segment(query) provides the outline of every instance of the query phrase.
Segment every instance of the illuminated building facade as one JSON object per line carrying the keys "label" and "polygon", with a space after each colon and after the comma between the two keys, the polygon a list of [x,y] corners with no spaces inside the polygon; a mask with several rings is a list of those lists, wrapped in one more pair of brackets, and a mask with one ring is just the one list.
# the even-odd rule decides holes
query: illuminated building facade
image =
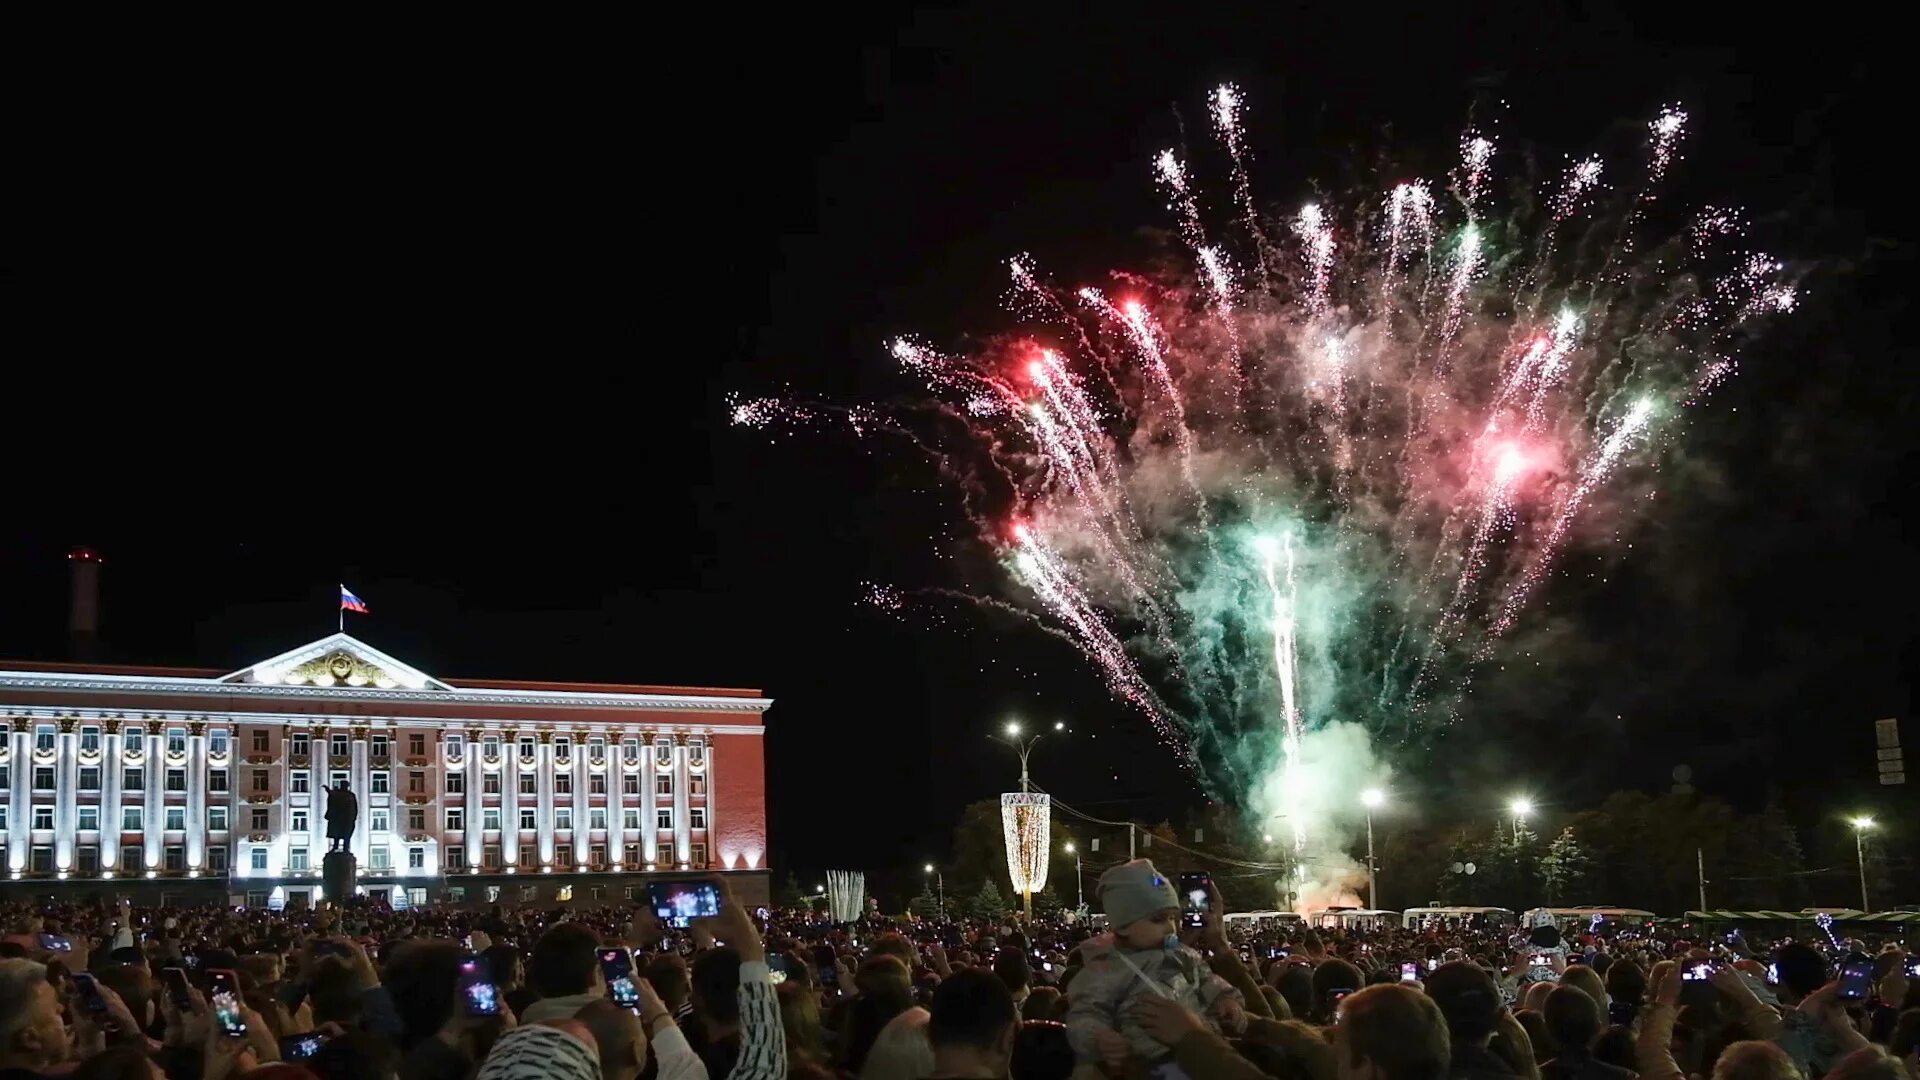
{"label": "illuminated building facade", "polygon": [[762,717],[772,702],[751,690],[478,680],[444,683],[346,634],[337,634],[235,672],[0,662],[0,892],[64,895],[106,891],[186,903],[219,898],[264,906],[320,900],[327,790],[345,779],[360,803],[352,844],[364,892],[392,903],[566,900],[587,904],[641,897],[647,877],[726,876],[742,901],[765,904],[768,892]]}

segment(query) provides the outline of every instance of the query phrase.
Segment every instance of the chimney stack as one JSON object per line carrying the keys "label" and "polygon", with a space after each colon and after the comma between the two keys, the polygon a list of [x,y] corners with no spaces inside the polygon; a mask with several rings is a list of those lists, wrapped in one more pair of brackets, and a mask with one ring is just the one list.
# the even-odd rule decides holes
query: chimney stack
{"label": "chimney stack", "polygon": [[69,631],[71,660],[83,662],[97,659],[99,620],[99,571],[103,561],[99,553],[90,547],[80,546],[71,550],[67,556],[71,571],[71,597]]}

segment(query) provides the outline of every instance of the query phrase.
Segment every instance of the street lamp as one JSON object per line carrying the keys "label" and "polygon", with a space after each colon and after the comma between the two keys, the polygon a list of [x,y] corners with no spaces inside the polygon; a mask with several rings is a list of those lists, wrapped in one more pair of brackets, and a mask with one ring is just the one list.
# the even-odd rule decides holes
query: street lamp
{"label": "street lamp", "polygon": [[1077,907],[1084,908],[1084,888],[1082,872],[1081,856],[1074,842],[1069,841],[1063,846],[1066,854],[1074,855],[1076,864],[1076,885]]}
{"label": "street lamp", "polygon": [[933,876],[936,882],[938,911],[940,918],[944,921],[945,916],[944,905],[944,886],[943,873],[936,868],[934,864],[928,862],[923,869],[923,874]]}
{"label": "street lamp", "polygon": [[1534,810],[1534,806],[1529,797],[1519,796],[1511,801],[1509,808],[1513,816],[1514,836],[1517,845],[1521,826]]}
{"label": "street lamp", "polygon": [[1874,819],[1869,816],[1857,816],[1849,820],[1856,834],[1856,847],[1861,893],[1861,909],[1864,914],[1870,912],[1866,874],[1864,860],[1864,835],[1876,825]]}
{"label": "street lamp", "polygon": [[1372,788],[1362,791],[1360,798],[1366,811],[1367,839],[1367,860],[1369,891],[1368,907],[1377,911],[1377,868],[1374,847],[1373,811],[1385,802],[1385,794],[1380,789]]}
{"label": "street lamp", "polygon": [[[1020,887],[1024,916],[1031,918],[1032,878],[1043,876],[1049,846],[1046,834],[1048,828],[1047,797],[1042,794],[1035,807],[1022,797],[1018,809],[1010,812],[1008,803],[1016,797],[1004,795],[1002,804],[1003,826],[1007,838],[1010,875]],[[1043,736],[1044,732],[1026,736],[1019,720],[1009,720],[1003,730],[1005,734],[988,736],[1017,752],[1021,763],[1020,795],[1024,797],[1031,792],[1029,760],[1032,749]],[[1064,721],[1055,721],[1051,730],[1057,733],[1067,730]],[[1010,813],[1025,814],[1022,818],[1009,817]],[[1019,825],[1023,820],[1029,828]],[[1026,834],[1037,831],[1037,836]]]}

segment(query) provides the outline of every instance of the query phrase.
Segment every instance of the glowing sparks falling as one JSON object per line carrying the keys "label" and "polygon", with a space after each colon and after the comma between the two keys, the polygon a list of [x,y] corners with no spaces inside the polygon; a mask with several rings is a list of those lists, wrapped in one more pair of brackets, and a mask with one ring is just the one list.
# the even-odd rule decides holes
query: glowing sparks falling
{"label": "glowing sparks falling", "polygon": [[[1005,598],[975,595],[983,609],[1023,613],[1082,652],[1113,695],[1138,709],[1218,797],[1254,798],[1286,818],[1296,852],[1310,845],[1306,756],[1327,724],[1344,720],[1405,739],[1460,720],[1463,694],[1595,516],[1632,501],[1607,499],[1680,434],[1686,406],[1738,369],[1743,348],[1768,320],[1795,309],[1801,294],[1786,261],[1749,246],[1745,216],[1728,206],[1705,207],[1677,237],[1644,237],[1646,194],[1610,195],[1599,157],[1578,158],[1535,199],[1506,211],[1493,200],[1494,141],[1475,130],[1464,135],[1446,199],[1417,177],[1360,198],[1317,201],[1284,218],[1291,239],[1269,245],[1251,198],[1240,91],[1222,86],[1206,104],[1231,163],[1233,221],[1208,233],[1198,179],[1171,149],[1150,164],[1179,228],[1186,277],[1115,274],[1113,286],[1054,287],[1026,254],[1008,260],[1008,307],[1027,323],[966,353],[948,354],[906,337],[889,346],[899,373],[931,394],[883,411],[761,398],[729,399],[735,424],[770,433],[841,426],[925,451],[961,493],[970,530],[1016,583]],[[1673,167],[1687,117],[1672,107],[1651,122],[1650,180]],[[891,613],[907,606],[899,590],[871,586],[866,602]]]}

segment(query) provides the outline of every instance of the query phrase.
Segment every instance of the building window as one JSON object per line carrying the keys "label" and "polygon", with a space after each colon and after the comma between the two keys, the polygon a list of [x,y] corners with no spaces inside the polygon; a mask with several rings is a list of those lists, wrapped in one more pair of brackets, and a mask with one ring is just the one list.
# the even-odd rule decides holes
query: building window
{"label": "building window", "polygon": [[571,794],[573,790],[572,774],[567,772],[555,773],[554,780],[554,786],[555,794]]}
{"label": "building window", "polygon": [[623,861],[630,866],[637,866],[640,862],[640,844],[626,844],[623,848]]}
{"label": "building window", "polygon": [[483,830],[499,831],[501,827],[501,811],[497,808],[490,807],[483,810]]}
{"label": "building window", "polygon": [[306,757],[311,753],[311,735],[306,731],[296,731],[291,734],[291,743],[290,754]]}
{"label": "building window", "polygon": [[222,845],[214,845],[206,848],[206,854],[209,871],[216,874],[223,874],[227,872],[227,848]]}
{"label": "building window", "polygon": [[305,847],[291,847],[288,852],[288,859],[287,868],[291,871],[306,871],[310,869],[310,850]]}
{"label": "building window", "polygon": [[705,868],[707,864],[707,845],[702,842],[692,842],[690,846],[690,865],[695,868]]}
{"label": "building window", "polygon": [[129,752],[140,752],[143,748],[144,741],[142,728],[138,726],[129,726],[123,729],[123,748]]}
{"label": "building window", "polygon": [[370,849],[370,868],[375,871],[385,871],[391,869],[390,850],[386,845],[376,845]]}
{"label": "building window", "polygon": [[531,809],[522,809],[519,816],[520,818],[519,826],[521,830],[534,830],[537,826],[535,811]]}
{"label": "building window", "polygon": [[11,766],[7,764],[0,764],[0,792],[6,792],[11,790]]}
{"label": "building window", "polygon": [[594,807],[589,810],[589,828],[604,830],[607,826],[607,810],[603,807]]}
{"label": "building window", "polygon": [[657,844],[655,851],[655,864],[662,866],[669,866],[673,864],[673,849],[671,844]]}
{"label": "building window", "polygon": [[250,868],[254,871],[264,872],[268,865],[268,850],[264,847],[254,847],[250,849]]}
{"label": "building window", "polygon": [[385,771],[375,771],[370,774],[370,791],[374,794],[390,794],[390,774]]}
{"label": "building window", "polygon": [[209,753],[223,755],[227,753],[229,745],[229,733],[227,729],[221,728],[216,728],[209,733]]}
{"label": "building window", "polygon": [[186,788],[186,774],[184,769],[176,769],[168,768],[165,773],[165,790],[171,792],[184,792]]}
{"label": "building window", "polygon": [[226,831],[228,827],[228,808],[223,806],[209,806],[207,810],[207,827],[209,831]]}
{"label": "building window", "polygon": [[571,808],[562,807],[554,809],[555,829],[560,830],[570,830],[574,827]]}
{"label": "building window", "polygon": [[309,832],[309,812],[306,808],[290,809],[290,820],[289,831],[297,833]]}
{"label": "building window", "polygon": [[409,770],[408,775],[408,790],[410,794],[423,794],[425,790],[425,773],[418,770]]}
{"label": "building window", "polygon": [[349,772],[342,770],[330,770],[328,776],[328,788],[336,788],[349,782]]}
{"label": "building window", "polygon": [[55,769],[51,766],[35,766],[33,772],[33,788],[37,791],[49,791],[55,788]]}
{"label": "building window", "polygon": [[407,810],[407,830],[417,832],[425,830],[425,812],[423,808],[410,806]]}
{"label": "building window", "polygon": [[81,790],[92,791],[99,791],[101,780],[101,771],[99,766],[81,766],[78,771],[79,786]]}
{"label": "building window", "polygon": [[464,774],[459,772],[449,772],[445,778],[445,790],[447,794],[464,794]]}
{"label": "building window", "polygon": [[572,865],[572,846],[564,844],[559,844],[554,847],[555,854],[554,859],[555,864],[562,867],[566,867]]}
{"label": "building window", "polygon": [[447,808],[445,815],[445,828],[449,831],[464,831],[464,808]]}
{"label": "building window", "polygon": [[264,832],[270,829],[269,809],[256,807],[250,810],[250,830],[257,832]]}
{"label": "building window", "polygon": [[445,849],[443,853],[443,860],[445,868],[450,871],[458,871],[463,869],[465,864],[465,851],[463,847],[453,846]]}
{"label": "building window", "polygon": [[[252,791],[256,793],[264,793],[270,790],[269,770],[261,769],[251,770],[251,783]],[[224,772],[222,776],[224,783]]]}
{"label": "building window", "polygon": [[489,870],[499,870],[502,865],[502,855],[500,846],[485,846],[483,850],[483,866]]}
{"label": "building window", "polygon": [[329,751],[331,756],[344,757],[349,754],[349,736],[344,733],[332,733],[329,737]]}
{"label": "building window", "polygon": [[54,727],[50,725],[41,725],[36,728],[35,737],[35,750],[41,752],[52,752],[56,746],[56,735]]}
{"label": "building window", "polygon": [[83,806],[78,808],[78,817],[77,830],[82,831],[98,831],[100,823],[100,808],[96,806]]}
{"label": "building window", "polygon": [[371,809],[369,814],[370,828],[374,833],[385,833],[391,831],[391,824],[390,809],[385,807],[376,807]]}
{"label": "building window", "polygon": [[700,807],[692,807],[690,811],[690,829],[701,830],[706,829],[706,816],[705,809]]}
{"label": "building window", "polygon": [[656,828],[660,830],[671,830],[673,826],[673,815],[671,807],[658,807],[656,811]]}
{"label": "building window", "polygon": [[121,853],[121,869],[130,874],[136,872],[140,869],[143,852],[140,846],[134,845],[122,846]]}
{"label": "building window", "polygon": [[370,749],[372,756],[379,758],[386,758],[390,756],[390,742],[388,736],[381,734],[371,736]]}
{"label": "building window", "polygon": [[589,863],[597,868],[605,865],[607,848],[604,844],[594,844],[589,847]]}
{"label": "building window", "polygon": [[697,773],[689,776],[689,794],[693,796],[704,796],[706,792],[706,777],[704,773]]}
{"label": "building window", "polygon": [[142,818],[143,808],[136,806],[122,807],[122,816],[121,827],[123,832],[140,832],[143,828]]}
{"label": "building window", "polygon": [[407,867],[412,870],[420,870],[425,868],[425,848],[410,845],[407,849]]}
{"label": "building window", "polygon": [[447,755],[456,758],[462,756],[464,748],[464,736],[458,733],[447,733],[445,737],[445,746]]}
{"label": "building window", "polygon": [[100,729],[96,727],[82,727],[80,735],[80,748],[83,752],[94,753],[100,752],[101,744]]}
{"label": "building window", "polygon": [[171,831],[185,831],[185,808],[181,806],[170,806],[165,808],[165,829]]}
{"label": "building window", "polygon": [[599,772],[593,772],[589,778],[589,794],[606,795],[606,774]]}
{"label": "building window", "polygon": [[519,793],[523,795],[536,795],[536,776],[531,772],[524,772],[519,775],[518,786]]}
{"label": "building window", "polygon": [[625,762],[631,763],[638,761],[638,743],[634,740],[629,739],[621,741],[622,757]]}
{"label": "building window", "polygon": [[501,781],[499,772],[490,771],[484,774],[483,781],[483,794],[496,795],[501,794]]}
{"label": "building window", "polygon": [[530,736],[521,736],[518,741],[520,756],[524,758],[533,758],[535,755],[535,749],[536,743],[534,737]]}
{"label": "building window", "polygon": [[640,795],[640,775],[636,773],[625,773],[622,778],[622,785],[623,793],[629,795]]}
{"label": "building window", "polygon": [[141,791],[144,787],[144,770],[139,768],[129,768],[123,770],[123,789],[129,791]]}
{"label": "building window", "polygon": [[53,872],[53,848],[44,846],[36,846],[31,850],[30,865],[30,871],[37,874],[47,874]]}
{"label": "building window", "polygon": [[37,805],[32,808],[31,827],[36,830],[50,830],[54,828],[54,808],[49,805]]}
{"label": "building window", "polygon": [[594,758],[604,758],[606,744],[604,736],[593,736],[588,739],[589,755]]}
{"label": "building window", "polygon": [[291,773],[290,784],[290,792],[295,793],[310,793],[310,773],[306,770],[295,770]]}
{"label": "building window", "polygon": [[571,741],[569,737],[559,736],[554,739],[554,754],[557,761],[564,762],[570,760],[571,752]]}
{"label": "building window", "polygon": [[210,792],[228,792],[228,772],[224,769],[216,769],[208,771],[208,788]]}
{"label": "building window", "polygon": [[655,792],[656,796],[671,796],[673,792],[673,776],[669,773],[656,774]]}
{"label": "building window", "polygon": [[270,741],[269,731],[262,728],[254,728],[251,732],[251,743],[252,751],[256,753],[265,753],[269,751]]}
{"label": "building window", "polygon": [[670,743],[657,741],[654,745],[656,765],[660,767],[670,766],[672,762],[672,747]]}
{"label": "building window", "polygon": [[166,740],[166,752],[170,754],[184,754],[186,750],[186,733],[184,729],[172,728],[167,731]]}
{"label": "building window", "polygon": [[408,736],[408,752],[410,756],[424,756],[426,752],[425,734],[418,732],[410,732]]}
{"label": "building window", "polygon": [[640,819],[640,813],[639,809],[628,808],[623,811],[623,828],[630,830],[637,830],[641,828]]}
{"label": "building window", "polygon": [[179,872],[185,870],[185,847],[177,845],[169,845],[164,850],[164,869],[169,872]]}
{"label": "building window", "polygon": [[484,756],[491,757],[499,757],[501,738],[496,735],[489,735],[482,738]]}
{"label": "building window", "polygon": [[704,741],[698,738],[689,741],[687,745],[687,753],[690,765],[697,767],[704,763]]}

